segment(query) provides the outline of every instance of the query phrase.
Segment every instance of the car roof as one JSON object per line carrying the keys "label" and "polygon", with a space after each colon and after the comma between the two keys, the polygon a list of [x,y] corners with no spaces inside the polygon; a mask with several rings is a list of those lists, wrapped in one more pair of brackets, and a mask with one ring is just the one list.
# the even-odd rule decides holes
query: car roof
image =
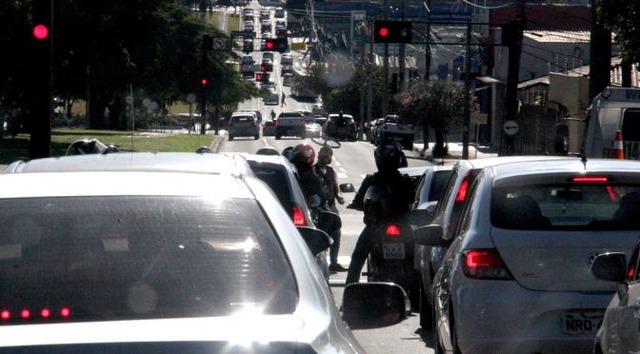
{"label": "car roof", "polygon": [[402,174],[406,174],[410,176],[420,176],[424,174],[428,170],[439,171],[452,170],[454,165],[435,165],[419,166],[415,166],[399,168],[398,171]]}
{"label": "car roof", "polygon": [[640,174],[640,161],[636,160],[600,159],[590,159],[584,162],[579,158],[575,157],[565,157],[567,158],[536,161],[533,165],[531,162],[515,162],[502,165],[490,166],[495,172],[495,174],[501,177],[508,177],[516,175],[554,174],[565,173],[623,173],[633,173]]}
{"label": "car roof", "polygon": [[517,162],[530,162],[537,161],[554,160],[567,159],[567,157],[559,156],[535,155],[526,155],[524,156],[502,156],[485,158],[481,159],[461,160],[457,161],[454,165],[458,166],[462,165],[472,169],[481,169],[486,167],[499,165]]}
{"label": "car roof", "polygon": [[119,153],[78,155],[35,159],[28,161],[17,161],[7,166],[3,173],[8,174],[42,172],[101,171],[176,172],[185,172],[205,174],[222,174],[254,176],[247,162],[238,157],[231,157],[219,154],[203,153],[203,154],[184,152],[121,152]]}
{"label": "car roof", "polygon": [[234,176],[230,174],[207,174],[184,172],[137,171],[99,170],[95,171],[83,170],[74,171],[56,171],[33,173],[0,174],[0,199],[11,198],[75,196],[146,195],[200,196],[208,196],[218,198],[253,198],[252,194],[243,183],[243,178],[255,178]]}

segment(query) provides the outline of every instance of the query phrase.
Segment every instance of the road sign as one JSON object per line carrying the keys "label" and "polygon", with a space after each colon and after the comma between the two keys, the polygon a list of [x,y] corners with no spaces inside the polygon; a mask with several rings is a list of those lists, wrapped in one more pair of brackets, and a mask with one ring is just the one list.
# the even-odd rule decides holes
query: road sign
{"label": "road sign", "polygon": [[519,127],[517,122],[513,120],[509,120],[504,123],[503,129],[506,135],[511,136],[515,135],[518,131]]}
{"label": "road sign", "polygon": [[219,51],[226,50],[227,48],[228,39],[226,38],[214,38],[213,45],[213,49]]}
{"label": "road sign", "polygon": [[429,15],[429,21],[436,22],[469,22],[471,19],[471,14],[462,12],[431,12]]}
{"label": "road sign", "polygon": [[256,36],[256,32],[252,31],[231,31],[231,36],[234,37],[240,37],[255,38]]}

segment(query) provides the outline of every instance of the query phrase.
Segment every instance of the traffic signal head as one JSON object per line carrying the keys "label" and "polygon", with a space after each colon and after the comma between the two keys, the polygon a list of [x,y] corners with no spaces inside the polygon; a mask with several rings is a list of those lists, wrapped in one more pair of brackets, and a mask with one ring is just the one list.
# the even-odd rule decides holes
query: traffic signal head
{"label": "traffic signal head", "polygon": [[288,41],[287,37],[278,37],[276,40],[276,50],[280,52],[281,53],[286,52],[288,49]]}
{"label": "traffic signal head", "polygon": [[276,40],[273,38],[266,38],[265,40],[264,51],[272,51],[276,49]]}
{"label": "traffic signal head", "polygon": [[412,39],[412,23],[408,21],[375,20],[374,25],[374,43],[411,43]]}
{"label": "traffic signal head", "polygon": [[38,40],[43,40],[47,39],[49,35],[49,31],[48,27],[44,24],[38,24],[33,27],[33,33],[34,37]]}

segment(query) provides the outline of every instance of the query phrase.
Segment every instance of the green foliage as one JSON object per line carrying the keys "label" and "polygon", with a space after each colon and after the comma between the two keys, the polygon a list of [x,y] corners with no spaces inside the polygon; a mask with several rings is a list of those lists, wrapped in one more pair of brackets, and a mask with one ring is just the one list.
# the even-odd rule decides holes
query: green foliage
{"label": "green foliage", "polygon": [[403,92],[395,96],[396,101],[398,104],[398,113],[408,122],[416,124],[425,124],[437,129],[445,130],[453,126],[461,124],[464,111],[465,96],[464,93],[464,87],[461,83],[448,81],[420,81],[413,84],[408,91]]}
{"label": "green foliage", "polygon": [[623,57],[633,63],[640,63],[640,22],[637,21],[640,17],[640,0],[595,0],[597,19],[603,26],[611,31],[621,46]]}
{"label": "green foliage", "polygon": [[[202,63],[202,38],[204,34],[224,35],[206,20],[192,13],[188,7],[174,0],[149,0],[141,1],[119,0],[102,1],[84,0],[56,0],[54,12],[53,81],[53,92],[55,96],[70,100],[91,98],[91,127],[107,126],[123,128],[121,118],[125,113],[124,99],[129,93],[129,87],[133,87],[137,105],[145,98],[153,100],[162,108],[181,100],[189,93],[199,94],[200,82],[204,69]],[[7,0],[0,3],[0,41],[6,54],[3,65],[0,69],[0,101],[6,109],[20,113],[29,109],[26,99],[30,91],[30,78],[34,64],[39,59],[30,54],[30,0]],[[215,88],[206,98],[211,105],[241,101],[256,94],[226,62],[233,57],[232,53],[210,50],[207,60]],[[108,121],[103,117],[109,112]]]}

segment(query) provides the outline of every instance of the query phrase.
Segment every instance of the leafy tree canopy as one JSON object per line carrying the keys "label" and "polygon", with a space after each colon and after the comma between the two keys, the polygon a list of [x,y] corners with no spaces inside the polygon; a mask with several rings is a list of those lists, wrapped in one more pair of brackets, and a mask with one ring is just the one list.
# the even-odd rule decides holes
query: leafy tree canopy
{"label": "leafy tree canopy", "polygon": [[640,17],[640,0],[595,0],[597,19],[603,26],[611,31],[621,46],[623,58],[634,63],[640,63],[640,23],[638,20]]}

